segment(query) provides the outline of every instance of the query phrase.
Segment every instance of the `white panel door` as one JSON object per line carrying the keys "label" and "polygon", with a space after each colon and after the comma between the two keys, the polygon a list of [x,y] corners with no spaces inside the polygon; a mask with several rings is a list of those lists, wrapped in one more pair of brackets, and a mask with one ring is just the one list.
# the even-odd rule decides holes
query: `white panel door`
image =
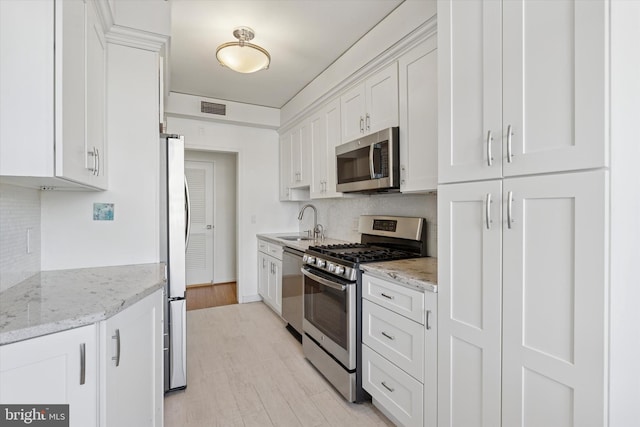
{"label": "white panel door", "polygon": [[501,260],[502,239],[501,222],[501,180],[476,183],[441,185],[438,191],[439,244],[438,315],[438,426],[445,427],[500,426],[501,414]]}
{"label": "white panel door", "polygon": [[606,192],[607,176],[605,171],[588,172],[523,178],[504,179],[504,187],[506,227],[503,234],[504,252],[503,283],[503,426],[593,427],[606,425],[605,397],[606,281]]}
{"label": "white panel door", "polygon": [[367,79],[365,83],[365,99],[366,103],[365,124],[365,134],[376,132],[389,127],[398,126],[399,119],[398,108],[398,78],[397,61],[393,63]]}
{"label": "white panel door", "polygon": [[422,42],[400,58],[398,62],[399,71],[400,123],[400,192],[420,192],[436,190],[438,179],[438,159],[437,155],[438,143],[438,112],[437,97],[438,87],[436,38],[432,37]]}
{"label": "white panel door", "polygon": [[325,190],[325,184],[327,176],[327,161],[328,155],[326,133],[325,119],[324,112],[320,111],[311,117],[310,122],[310,130],[313,162],[312,163],[310,192],[311,198],[323,198]]}
{"label": "white panel door", "polygon": [[365,128],[365,117],[364,119],[366,105],[365,96],[365,86],[363,82],[341,96],[340,101],[342,138],[342,143],[346,143],[358,138],[364,134]]}
{"label": "white panel door", "polygon": [[187,285],[214,283],[214,166],[212,162],[185,161],[185,174],[188,181],[191,206],[190,217],[191,224],[189,242],[186,253],[186,281]]}
{"label": "white panel door", "polygon": [[501,24],[502,2],[494,0],[459,1],[439,0],[437,5],[438,19],[438,136],[439,141],[438,160],[438,178],[440,183],[497,178],[502,177],[502,146],[502,54],[501,50],[502,36]]}
{"label": "white panel door", "polygon": [[[509,158],[509,147],[505,148],[504,176],[508,176],[601,167],[606,165],[608,132],[606,124],[607,88],[606,81],[608,2],[601,0],[574,0],[532,1],[503,1],[503,88],[504,92],[503,117],[504,144],[510,139],[513,157]],[[509,128],[513,135],[507,135]]]}

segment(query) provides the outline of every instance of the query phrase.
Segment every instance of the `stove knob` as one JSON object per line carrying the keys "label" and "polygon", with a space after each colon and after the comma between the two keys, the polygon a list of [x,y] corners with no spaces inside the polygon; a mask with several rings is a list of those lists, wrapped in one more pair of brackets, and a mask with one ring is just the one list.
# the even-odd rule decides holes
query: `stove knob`
{"label": "stove knob", "polygon": [[341,266],[336,266],[335,271],[336,274],[340,275],[344,274],[345,270],[345,268]]}
{"label": "stove knob", "polygon": [[314,264],[315,262],[315,257],[312,256],[308,256],[306,261],[308,265],[309,264]]}
{"label": "stove knob", "polygon": [[321,259],[318,259],[316,265],[321,268],[324,268],[326,264],[326,261]]}
{"label": "stove knob", "polygon": [[303,263],[307,263],[308,255],[304,254],[306,255],[303,255]]}
{"label": "stove knob", "polygon": [[329,272],[334,273],[336,269],[336,265],[332,263],[329,263],[328,268]]}

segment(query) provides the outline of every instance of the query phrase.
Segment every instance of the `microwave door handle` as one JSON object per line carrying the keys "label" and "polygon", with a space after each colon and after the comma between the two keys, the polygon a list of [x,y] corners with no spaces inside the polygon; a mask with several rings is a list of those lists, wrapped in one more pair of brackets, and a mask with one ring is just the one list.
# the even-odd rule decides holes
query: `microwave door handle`
{"label": "microwave door handle", "polygon": [[376,178],[374,160],[374,153],[375,147],[374,149],[375,144],[371,144],[370,147],[369,153],[369,157],[370,175],[371,179],[375,179]]}

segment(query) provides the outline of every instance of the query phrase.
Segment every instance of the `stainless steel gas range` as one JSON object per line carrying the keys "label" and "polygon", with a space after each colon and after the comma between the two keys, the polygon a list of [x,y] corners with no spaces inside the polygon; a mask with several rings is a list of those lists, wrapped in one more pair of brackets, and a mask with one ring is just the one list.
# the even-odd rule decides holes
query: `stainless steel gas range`
{"label": "stainless steel gas range", "polygon": [[359,402],[369,398],[361,385],[361,312],[362,282],[360,265],[367,262],[378,262],[426,256],[426,223],[425,218],[365,215],[360,217],[359,224],[362,242],[336,245],[310,246],[303,256],[304,294],[303,349],[305,356],[348,401]]}

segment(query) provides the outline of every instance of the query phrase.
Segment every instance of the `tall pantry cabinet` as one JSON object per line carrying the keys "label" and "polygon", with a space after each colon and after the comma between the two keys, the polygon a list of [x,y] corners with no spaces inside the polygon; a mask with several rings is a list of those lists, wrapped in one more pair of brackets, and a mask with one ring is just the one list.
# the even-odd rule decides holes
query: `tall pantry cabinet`
{"label": "tall pantry cabinet", "polygon": [[[438,1],[439,101],[439,245],[438,426],[610,426],[610,332],[609,309],[610,209],[612,205],[610,181],[610,131],[610,53],[618,51],[610,46],[611,3],[605,0],[513,1]],[[637,240],[624,243],[637,249]],[[638,65],[638,54],[628,62]]]}

